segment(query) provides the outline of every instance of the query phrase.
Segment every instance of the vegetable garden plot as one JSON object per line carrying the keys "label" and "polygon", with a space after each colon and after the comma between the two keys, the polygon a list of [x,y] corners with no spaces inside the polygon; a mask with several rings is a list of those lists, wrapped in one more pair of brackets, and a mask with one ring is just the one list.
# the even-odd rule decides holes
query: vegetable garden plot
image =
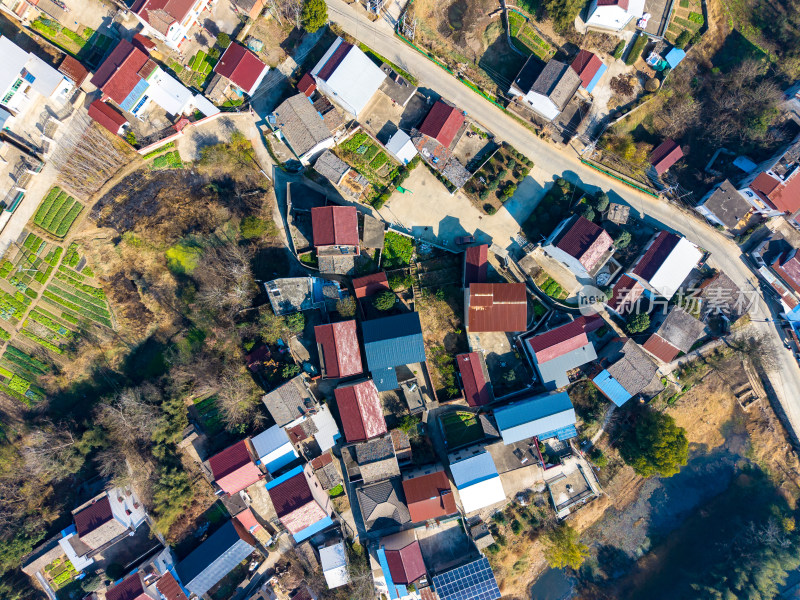
{"label": "vegetable garden plot", "polygon": [[58,187],[53,187],[38,208],[33,220],[35,224],[54,236],[64,238],[84,207],[81,204]]}

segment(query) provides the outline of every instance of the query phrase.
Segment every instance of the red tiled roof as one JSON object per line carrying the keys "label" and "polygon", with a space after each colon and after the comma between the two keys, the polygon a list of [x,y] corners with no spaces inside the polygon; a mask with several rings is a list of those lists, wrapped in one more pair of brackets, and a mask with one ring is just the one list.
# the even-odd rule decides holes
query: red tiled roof
{"label": "red tiled roof", "polygon": [[776,189],[774,193],[769,196],[769,201],[773,204],[775,208],[786,213],[792,214],[800,210],[800,175],[794,173],[789,179]]}
{"label": "red tiled roof", "polygon": [[291,600],[313,600],[310,592],[307,587],[303,587],[303,588],[297,591],[291,596]]}
{"label": "red tiled roof", "polygon": [[215,72],[225,77],[247,93],[249,93],[258,80],[266,66],[252,51],[235,42],[229,45],[214,68]]}
{"label": "red tiled roof", "polygon": [[333,458],[331,452],[327,451],[326,453],[320,456],[313,459],[310,464],[313,470],[318,470],[333,462]]}
{"label": "red tiled roof", "polygon": [[609,234],[602,228],[582,216],[578,216],[568,229],[560,234],[556,242],[556,247],[578,260],[589,272],[596,266],[602,258],[613,246],[613,242]]}
{"label": "red tiled roof", "polygon": [[589,343],[587,334],[600,328],[604,322],[602,317],[596,315],[589,317],[583,316],[571,322],[528,339],[527,343],[536,356],[538,362],[543,363],[582,347]]}
{"label": "red tiled roof", "polygon": [[683,153],[679,145],[674,140],[668,139],[654,149],[650,156],[650,162],[654,167],[659,176],[664,173],[681,158],[683,157]]}
{"label": "red tiled roof", "polygon": [[67,55],[64,58],[58,68],[58,71],[65,75],[79,87],[89,75],[89,72],[78,60],[71,56]]}
{"label": "red tiled roof", "polygon": [[107,103],[98,99],[91,103],[88,110],[89,117],[113,134],[117,135],[120,129],[127,121],[125,116]]}
{"label": "red tiled roof", "polygon": [[347,443],[367,440],[387,432],[387,429],[380,400],[377,389],[371,379],[349,386],[336,388],[334,392]]}
{"label": "red tiled roof", "polygon": [[420,127],[418,131],[435,139],[448,148],[464,121],[464,117],[463,112],[439,99],[433,106]]}
{"label": "red tiled roof", "polygon": [[657,334],[652,334],[643,345],[642,347],[664,362],[669,363],[680,353],[680,349],[672,345]]}
{"label": "red tiled roof", "polygon": [[488,244],[480,244],[482,245],[468,247],[465,252],[465,262],[464,283],[465,287],[473,283],[485,283],[488,266]]}
{"label": "red tiled roof", "polygon": [[136,33],[133,37],[132,41],[133,45],[140,49],[146,53],[150,53],[148,52],[157,46],[154,41],[140,33]]}
{"label": "red tiled roof", "polygon": [[353,279],[352,282],[354,289],[356,298],[364,298],[372,296],[382,291],[386,291],[391,290],[388,281],[386,273],[382,271],[381,272]]}
{"label": "red tiled roof", "polygon": [[680,241],[680,236],[669,232],[661,231],[642,257],[636,264],[632,271],[636,275],[648,281],[653,277]]}
{"label": "red tiled roof", "polygon": [[125,40],[121,40],[116,47],[97,70],[90,82],[102,90],[104,94],[113,100],[120,105],[141,79],[139,71],[149,60],[149,56]]}
{"label": "red tiled roof", "polygon": [[800,253],[796,248],[781,255],[773,264],[773,269],[778,273],[782,280],[798,293],[800,293]]}
{"label": "red tiled roof", "polygon": [[419,590],[420,594],[421,600],[439,600],[438,594],[430,587],[426,587]]}
{"label": "red tiled roof", "polygon": [[618,281],[615,285],[612,291],[612,295],[607,304],[611,309],[621,314],[631,311],[644,291],[644,287],[636,280],[625,274]]}
{"label": "red tiled roof", "polygon": [[88,505],[78,512],[74,514],[74,520],[77,532],[79,537],[85,536],[113,518],[113,514],[108,496],[105,495],[96,501]]}
{"label": "red tiled roof", "polygon": [[412,522],[421,522],[453,514],[457,511],[455,501],[449,481],[444,471],[438,471],[433,473],[403,480],[402,484]]}
{"label": "red tiled roof", "polygon": [[465,399],[470,406],[481,406],[491,402],[492,395],[485,378],[480,357],[476,352],[457,355],[456,358],[464,390]]}
{"label": "red tiled roof", "polygon": [[106,600],[153,600],[145,592],[143,588],[139,572],[137,571],[127,577],[111,589],[106,590],[105,596]]}
{"label": "red tiled roof", "polygon": [[234,516],[244,528],[251,533],[252,533],[262,528],[261,524],[257,521],[250,508],[248,507],[243,511]]}
{"label": "red tiled roof", "polygon": [[317,77],[325,81],[331,76],[353,46],[349,43],[342,41],[328,60],[323,66],[317,74]]}
{"label": "red tiled roof", "polygon": [[350,206],[326,206],[324,207],[315,207],[311,209],[313,242],[315,247],[331,246],[336,245],[355,246],[359,245],[357,208]]}
{"label": "red tiled roof", "polygon": [[393,582],[397,584],[407,585],[416,581],[426,574],[426,570],[418,540],[414,541],[400,550],[387,550],[385,554]]}
{"label": "red tiled roof", "polygon": [[473,332],[507,332],[524,331],[527,326],[527,296],[525,284],[521,283],[473,283],[469,287],[468,329]]}
{"label": "red tiled roof", "polygon": [[311,97],[316,89],[316,83],[310,73],[306,73],[300,80],[297,85],[298,91],[304,94],[308,97]]}
{"label": "red tiled roof", "polygon": [[584,89],[589,85],[596,74],[603,64],[598,56],[586,50],[581,50],[571,64],[572,69],[580,76]]}
{"label": "red tiled roof", "polygon": [[174,577],[170,572],[167,572],[159,579],[156,585],[159,592],[163,595],[166,600],[187,600],[187,597]]}
{"label": "red tiled roof", "polygon": [[629,0],[598,0],[597,6],[618,6],[624,10],[628,11]]}
{"label": "red tiled roof", "polygon": [[261,477],[262,473],[255,464],[249,451],[246,440],[242,440],[211,457],[208,462],[216,482],[227,494],[234,494],[258,481]]}
{"label": "red tiled roof", "polygon": [[325,376],[331,378],[347,377],[358,374],[363,371],[355,320],[321,325],[315,327],[315,335],[317,343],[322,348],[322,354],[321,358],[324,365]]}
{"label": "red tiled roof", "polygon": [[279,518],[285,516],[309,503],[314,501],[306,476],[303,471],[267,491],[271,499],[274,507]]}
{"label": "red tiled roof", "polygon": [[137,14],[153,27],[163,34],[166,34],[170,25],[174,22],[182,22],[189,13],[195,1],[196,0],[136,0],[131,7],[131,11]]}

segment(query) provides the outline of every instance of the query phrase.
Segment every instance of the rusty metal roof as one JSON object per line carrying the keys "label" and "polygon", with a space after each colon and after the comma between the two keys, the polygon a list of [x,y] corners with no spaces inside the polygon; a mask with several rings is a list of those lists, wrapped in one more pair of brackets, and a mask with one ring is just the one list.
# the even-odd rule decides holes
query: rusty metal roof
{"label": "rusty metal roof", "polygon": [[473,332],[507,332],[524,331],[527,327],[527,294],[525,284],[521,283],[472,283],[469,288],[468,329]]}

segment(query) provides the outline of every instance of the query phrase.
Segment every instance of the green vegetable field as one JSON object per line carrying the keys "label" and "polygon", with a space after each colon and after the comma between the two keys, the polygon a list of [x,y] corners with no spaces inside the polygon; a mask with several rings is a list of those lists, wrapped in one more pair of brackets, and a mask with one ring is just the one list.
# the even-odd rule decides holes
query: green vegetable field
{"label": "green vegetable field", "polygon": [[45,231],[61,238],[65,236],[84,207],[72,197],[57,187],[53,187],[40,205],[33,219],[34,223]]}

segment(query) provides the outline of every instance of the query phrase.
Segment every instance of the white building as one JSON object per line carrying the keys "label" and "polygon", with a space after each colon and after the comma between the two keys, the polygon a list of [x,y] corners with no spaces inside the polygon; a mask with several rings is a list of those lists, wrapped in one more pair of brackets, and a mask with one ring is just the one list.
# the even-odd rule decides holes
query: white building
{"label": "white building", "polygon": [[464,513],[469,513],[505,500],[506,496],[501,480],[491,455],[483,448],[459,451],[449,457],[451,473],[460,497]]}
{"label": "white building", "polygon": [[294,448],[285,430],[277,425],[275,425],[250,439],[260,464],[264,466],[270,473],[274,473],[283,467],[289,464],[298,458],[298,454]]}
{"label": "white building", "polygon": [[144,32],[150,37],[163,41],[166,45],[175,50],[179,50],[180,45],[188,36],[188,32],[199,20],[200,14],[217,0],[200,0],[179,2],[167,0],[135,0],[130,10],[144,26]]}
{"label": "white building", "polygon": [[389,140],[386,145],[386,149],[402,164],[407,165],[417,155],[417,151],[409,135],[399,129]]}
{"label": "white building", "polygon": [[689,241],[685,238],[669,232],[663,231],[655,235],[629,273],[630,277],[642,284],[649,292],[654,293],[668,300],[672,298],[691,272],[699,263],[703,257],[703,253],[698,246]]}
{"label": "white building", "polygon": [[23,50],[3,35],[0,39],[0,107],[0,121],[3,127],[8,127],[10,117],[21,116],[37,97],[56,100],[56,102],[65,102],[68,95],[74,87],[71,81],[58,71],[33,54]]}
{"label": "white building", "polygon": [[642,17],[644,12],[644,0],[592,0],[588,10],[588,18],[586,22],[586,26],[616,31],[620,31],[634,19],[638,19]]}
{"label": "white building", "polygon": [[378,90],[386,77],[385,73],[357,47],[338,38],[312,70],[311,74],[315,80],[319,91],[354,117],[357,118]]}
{"label": "white building", "polygon": [[329,588],[332,589],[348,584],[350,581],[346,551],[343,540],[339,542],[319,549],[321,565],[326,582]]}
{"label": "white building", "polygon": [[521,103],[549,121],[555,119],[564,109],[582,84],[581,79],[577,72],[568,65],[559,61],[552,59],[540,71],[540,62],[533,54],[528,59],[510,87],[509,94]]}

